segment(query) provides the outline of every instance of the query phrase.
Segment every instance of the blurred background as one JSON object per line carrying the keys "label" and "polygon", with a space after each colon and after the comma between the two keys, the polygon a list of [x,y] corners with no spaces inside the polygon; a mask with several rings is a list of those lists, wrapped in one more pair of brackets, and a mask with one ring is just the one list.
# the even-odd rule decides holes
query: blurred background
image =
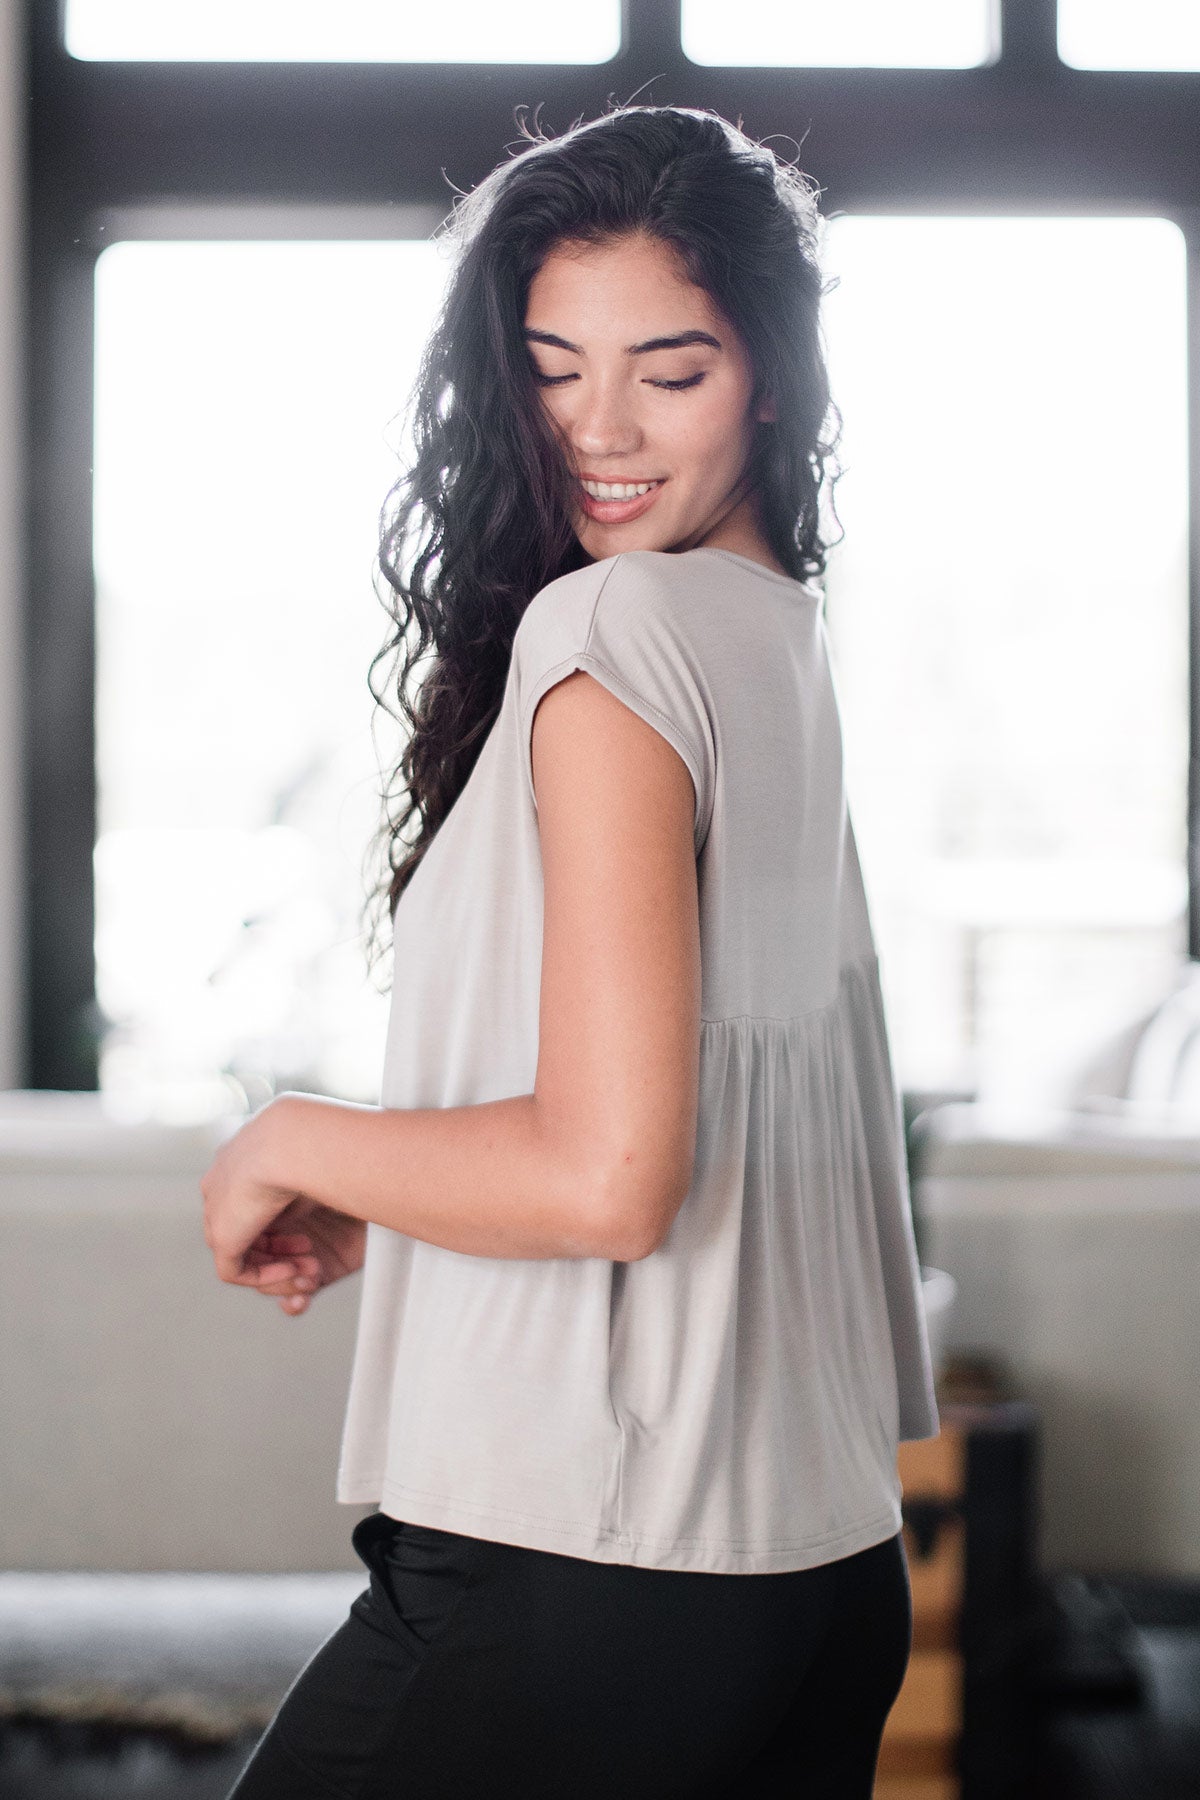
{"label": "blurred background", "polygon": [[[125,1755],[158,1725],[227,1747],[356,1584],[348,1510],[331,1499],[358,1292],[350,1281],[297,1321],[215,1282],[200,1233],[198,1180],[222,1134],[285,1087],[376,1103],[391,982],[403,989],[405,952],[368,968],[364,911],[383,778],[403,746],[366,685],[389,624],[371,584],[380,504],[405,459],[405,403],[448,270],[436,226],[517,137],[518,106],[556,132],[615,97],[714,108],[795,159],[822,187],[828,360],[845,427],[826,595],[855,823],[881,959],[943,1408],[943,1438],[902,1451],[920,1651],[891,1738],[888,1794],[1200,1794],[1200,1691],[1200,836],[1196,802],[1200,175],[1200,9],[1189,0],[619,0],[445,0],[435,9],[400,0],[0,0],[0,1467],[0,1727],[0,1792],[101,1792],[94,1766],[46,1776],[32,1721],[115,1721]],[[151,1609],[170,1642],[185,1592],[137,1582],[210,1578],[211,1657],[193,1668],[196,1627],[175,1642],[175,1713],[138,1659]],[[218,1766],[164,1776],[124,1761],[112,1792],[220,1792]],[[245,1596],[273,1580],[281,1635],[244,1661]]]}

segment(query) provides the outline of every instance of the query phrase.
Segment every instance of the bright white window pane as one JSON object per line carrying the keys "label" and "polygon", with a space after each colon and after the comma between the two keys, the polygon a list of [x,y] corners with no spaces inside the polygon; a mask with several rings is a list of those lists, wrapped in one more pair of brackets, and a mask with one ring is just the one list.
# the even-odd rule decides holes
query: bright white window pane
{"label": "bright white window pane", "polygon": [[1078,68],[1131,70],[1200,71],[1200,4],[1195,0],[1139,0],[1135,7],[1126,0],[1058,0],[1058,51],[1063,62]]}
{"label": "bright white window pane", "polygon": [[69,53],[80,59],[248,61],[288,61],[596,63],[611,59],[620,47],[619,0],[593,0],[585,7],[564,6],[560,0],[513,0],[502,6],[491,0],[440,0],[439,4],[402,0],[342,0],[336,8],[310,0],[68,0],[64,38]]}
{"label": "bright white window pane", "polygon": [[403,744],[367,691],[368,664],[391,628],[371,583],[379,507],[398,470],[402,407],[445,279],[446,261],[431,243],[120,242],[97,263],[95,490],[96,524],[98,841],[95,854],[98,999],[116,1025],[101,1053],[101,1086],[140,1104],[201,1109],[226,1070],[250,1085],[300,1086],[375,1101],[386,1025],[386,969],[368,973],[362,920],[368,846],[380,820],[380,767],[393,768]]}
{"label": "bright white window pane", "polygon": [[1187,614],[1185,256],[1181,232],[1162,219],[842,217],[829,225],[827,327],[834,393],[845,415],[845,474],[835,494],[847,538],[830,553],[827,610],[846,723],[849,789],[876,926],[901,1078],[910,1088],[973,1087],[996,1099],[1062,1100],[1103,1043],[1165,996],[1186,953]]}
{"label": "bright white window pane", "polygon": [[997,10],[992,0],[854,0],[742,0],[735,6],[726,0],[682,0],[682,44],[691,61],[704,65],[896,67],[970,67],[990,60],[997,51]]}

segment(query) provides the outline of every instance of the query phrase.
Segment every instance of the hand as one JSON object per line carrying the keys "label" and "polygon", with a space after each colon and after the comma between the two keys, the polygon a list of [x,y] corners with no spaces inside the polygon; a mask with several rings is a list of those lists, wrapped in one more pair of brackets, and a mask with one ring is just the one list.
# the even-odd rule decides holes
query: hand
{"label": "hand", "polygon": [[249,1261],[249,1248],[293,1202],[303,1197],[285,1183],[290,1127],[296,1116],[292,1105],[303,1103],[298,1096],[278,1096],[253,1115],[220,1146],[199,1184],[204,1198],[204,1236],[213,1254],[217,1275],[225,1282],[251,1286],[286,1272],[285,1268],[273,1269],[258,1256]]}
{"label": "hand", "polygon": [[362,1267],[365,1256],[367,1223],[302,1196],[292,1202],[250,1246],[245,1257],[248,1268],[257,1271],[257,1291],[278,1299],[282,1310],[291,1317],[305,1312],[316,1292]]}

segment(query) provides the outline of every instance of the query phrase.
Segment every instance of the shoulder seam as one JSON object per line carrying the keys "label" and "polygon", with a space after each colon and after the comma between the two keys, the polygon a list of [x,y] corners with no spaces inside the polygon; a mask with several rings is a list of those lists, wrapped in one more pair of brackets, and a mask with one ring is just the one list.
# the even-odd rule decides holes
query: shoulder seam
{"label": "shoulder seam", "polygon": [[624,553],[618,553],[613,559],[609,569],[598,587],[593,604],[583,645],[583,652],[589,655],[600,600]]}

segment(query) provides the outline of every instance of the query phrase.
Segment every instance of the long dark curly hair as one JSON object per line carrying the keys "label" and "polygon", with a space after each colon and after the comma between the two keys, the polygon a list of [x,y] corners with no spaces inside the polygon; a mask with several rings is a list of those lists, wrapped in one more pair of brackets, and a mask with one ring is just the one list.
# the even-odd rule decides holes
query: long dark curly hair
{"label": "long dark curly hair", "polygon": [[[759,428],[750,468],[768,540],[784,568],[800,579],[824,573],[826,548],[818,512],[823,487],[831,498],[841,418],[831,399],[821,331],[818,191],[811,179],[714,113],[639,105],[620,107],[554,137],[521,121],[522,146],[458,203],[442,228],[455,256],[444,304],[425,350],[408,412],[416,456],[384,500],[378,561],[393,630],[371,663],[368,683],[376,701],[408,729],[404,754],[382,790],[385,821],[375,846],[384,868],[368,900],[370,961],[382,927],[462,790],[501,705],[517,624],[533,595],[554,578],[589,561],[573,530],[574,483],[565,452],[543,408],[523,332],[529,285],[547,253],[563,239],[593,243],[637,232],[663,242],[741,336],[756,378],[755,396],[772,396],[777,420]],[[377,691],[374,672],[391,657],[388,687]]]}

